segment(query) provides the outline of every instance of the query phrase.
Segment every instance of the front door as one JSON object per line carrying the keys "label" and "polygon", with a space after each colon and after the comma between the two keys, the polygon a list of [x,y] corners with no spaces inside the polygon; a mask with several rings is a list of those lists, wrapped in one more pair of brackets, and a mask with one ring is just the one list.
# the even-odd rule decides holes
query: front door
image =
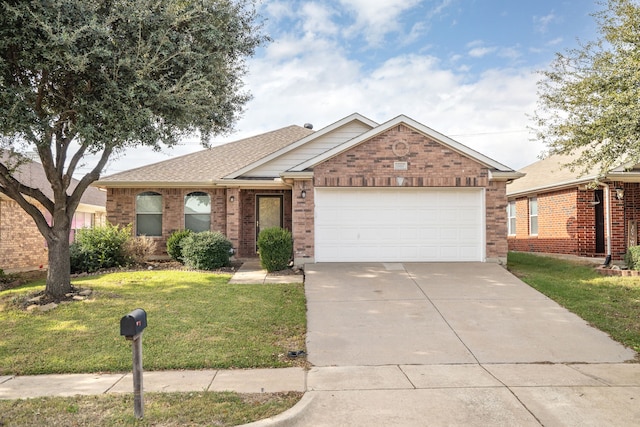
{"label": "front door", "polygon": [[256,217],[256,242],[259,234],[262,229],[274,227],[283,227],[283,195],[257,195],[256,210],[257,208]]}

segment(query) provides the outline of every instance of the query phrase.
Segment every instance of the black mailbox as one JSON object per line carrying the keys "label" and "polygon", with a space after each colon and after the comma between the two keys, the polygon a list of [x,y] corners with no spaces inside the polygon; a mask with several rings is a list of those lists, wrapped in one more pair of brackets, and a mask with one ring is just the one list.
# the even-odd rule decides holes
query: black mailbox
{"label": "black mailbox", "polygon": [[147,316],[145,310],[139,308],[134,310],[125,316],[121,318],[120,325],[120,335],[127,337],[133,337],[139,334],[146,328],[147,324]]}

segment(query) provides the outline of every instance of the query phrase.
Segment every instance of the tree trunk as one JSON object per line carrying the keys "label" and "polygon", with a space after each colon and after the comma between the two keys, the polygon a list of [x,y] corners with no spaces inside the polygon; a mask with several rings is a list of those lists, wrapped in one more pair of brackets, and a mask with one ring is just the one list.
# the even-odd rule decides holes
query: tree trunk
{"label": "tree trunk", "polygon": [[69,235],[70,231],[69,227],[56,227],[54,226],[52,230],[53,238],[47,239],[48,247],[48,271],[46,283],[46,293],[55,298],[61,298],[71,291],[70,272],[70,252]]}

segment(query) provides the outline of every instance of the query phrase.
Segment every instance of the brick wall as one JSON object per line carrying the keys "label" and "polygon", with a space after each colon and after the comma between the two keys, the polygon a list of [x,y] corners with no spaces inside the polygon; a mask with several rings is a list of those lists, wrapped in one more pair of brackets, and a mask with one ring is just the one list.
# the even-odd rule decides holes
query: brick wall
{"label": "brick wall", "polygon": [[6,271],[36,269],[47,265],[47,250],[44,237],[39,232],[32,218],[14,201],[0,198],[0,268]]}
{"label": "brick wall", "polygon": [[[166,255],[166,239],[176,230],[184,229],[184,197],[189,193],[199,191],[209,194],[212,201],[211,224],[211,230],[223,233],[232,243],[239,257],[256,257],[256,251],[256,197],[260,195],[270,195],[274,194],[283,195],[284,228],[291,230],[292,219],[291,198],[291,192],[287,190],[240,190],[236,188],[222,189],[180,188],[109,188],[107,195],[107,209],[109,222],[123,225],[132,224],[134,234],[136,217],[135,208],[136,196],[147,191],[155,191],[163,196],[163,205],[162,236],[153,238],[157,243],[157,250],[156,255]],[[234,202],[229,201],[233,195]]]}
{"label": "brick wall", "polygon": [[[314,168],[314,187],[397,187],[396,176],[404,177],[403,187],[486,187],[486,255],[488,259],[506,258],[507,244],[505,237],[507,232],[506,217],[506,182],[489,182],[487,168],[429,138],[407,126],[399,125],[319,165]],[[307,230],[313,230],[313,209],[308,208],[313,201],[308,190],[306,201],[296,201],[295,209],[297,213],[294,224],[303,226]],[[296,254],[313,255],[312,233],[296,232]],[[407,162],[407,170],[400,171],[394,169],[394,162]],[[302,184],[299,184],[294,193],[300,189]]]}
{"label": "brick wall", "polygon": [[[595,199],[594,190],[574,188],[537,195],[539,218],[539,232],[537,236],[530,236],[528,228],[529,221],[528,198],[518,198],[516,202],[517,220],[517,234],[508,238],[509,250],[533,252],[568,254],[580,256],[605,256],[607,252],[596,252],[596,243],[595,207],[593,203]],[[611,253],[614,260],[622,260],[627,246],[629,221],[640,221],[640,184],[634,183],[611,182],[609,186],[611,217]],[[623,200],[617,200],[615,188],[625,189]],[[606,209],[605,212],[604,238],[607,239],[606,228]],[[600,204],[605,204],[605,190]]]}
{"label": "brick wall", "polygon": [[[576,188],[537,195],[538,213],[538,235],[530,235],[529,200],[528,196],[516,199],[516,235],[508,237],[509,250],[531,252],[536,252],[570,254],[579,255],[578,238],[578,229],[585,231],[586,217],[587,211],[582,210],[579,216],[576,203],[578,195]],[[593,207],[591,220],[593,224]]]}
{"label": "brick wall", "polygon": [[134,234],[136,229],[136,196],[144,192],[151,191],[161,194],[163,206],[162,236],[152,238],[157,242],[156,255],[166,255],[166,240],[176,230],[184,229],[184,198],[188,193],[200,191],[209,194],[211,198],[211,230],[227,233],[226,190],[222,189],[180,188],[110,188],[107,192],[107,200],[106,205],[108,221],[113,224],[125,225],[132,224]]}

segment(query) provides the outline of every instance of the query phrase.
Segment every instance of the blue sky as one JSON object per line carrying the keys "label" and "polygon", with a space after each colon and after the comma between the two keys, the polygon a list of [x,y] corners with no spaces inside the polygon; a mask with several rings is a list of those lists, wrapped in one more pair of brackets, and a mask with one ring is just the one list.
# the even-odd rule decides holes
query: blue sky
{"label": "blue sky", "polygon": [[[577,46],[577,40],[588,41],[596,39],[596,24],[591,14],[602,7],[594,0],[330,0],[322,1],[265,0],[258,7],[272,42],[261,48],[247,63],[249,71],[245,82],[253,97],[231,135],[215,138],[217,142],[231,141],[293,124],[311,123],[319,129],[355,112],[381,123],[404,114],[516,170],[533,162],[544,148],[526,128],[532,123],[528,117],[535,109],[537,72],[547,67],[557,53]],[[182,146],[160,153],[138,149],[109,163],[106,175],[202,149],[196,140],[186,140]]]}

